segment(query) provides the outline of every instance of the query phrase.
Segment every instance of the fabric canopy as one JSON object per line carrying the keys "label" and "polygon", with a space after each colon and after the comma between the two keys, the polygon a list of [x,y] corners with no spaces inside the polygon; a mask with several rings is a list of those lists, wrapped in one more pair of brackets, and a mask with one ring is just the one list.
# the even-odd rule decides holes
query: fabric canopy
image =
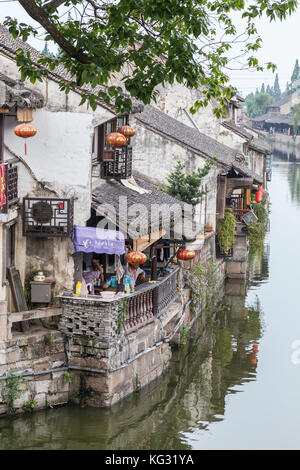
{"label": "fabric canopy", "polygon": [[123,233],[118,231],[102,229],[100,228],[92,227],[74,226],[74,244],[76,252],[82,252],[87,253],[94,252],[99,254],[103,253],[121,255],[125,253],[125,241]]}

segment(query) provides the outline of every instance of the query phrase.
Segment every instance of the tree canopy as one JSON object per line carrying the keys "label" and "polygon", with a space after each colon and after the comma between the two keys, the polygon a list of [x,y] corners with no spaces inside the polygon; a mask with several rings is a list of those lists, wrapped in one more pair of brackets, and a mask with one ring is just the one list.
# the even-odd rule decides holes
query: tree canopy
{"label": "tree canopy", "polygon": [[299,73],[300,71],[298,59],[297,58],[295,64],[291,78],[291,82],[293,82],[299,78]]}
{"label": "tree canopy", "polygon": [[280,88],[278,75],[276,72],[276,75],[273,88],[273,95],[275,99],[275,101],[278,101],[281,97],[281,90]]}
{"label": "tree canopy", "polygon": [[[297,58],[295,64],[291,78],[291,82],[286,82],[286,86],[284,91],[282,93],[279,84],[279,77],[276,72],[274,83],[272,87],[268,84],[266,88],[263,82],[261,86],[260,93],[266,94],[275,99],[275,102],[278,101],[285,96],[291,94],[295,91],[300,88],[300,69],[298,60]],[[257,87],[255,94],[252,92],[247,95],[245,99],[245,103],[249,114],[249,111],[253,114],[253,108],[257,109],[257,104],[253,102],[254,96],[259,94],[259,90]],[[273,101],[268,104],[273,104],[274,100]],[[260,98],[258,102],[261,102]]]}
{"label": "tree canopy", "polygon": [[[45,40],[52,41],[60,47],[60,55],[55,57],[43,56],[34,65],[28,51],[20,49],[16,58],[23,79],[29,78],[33,82],[40,80],[59,64],[63,64],[70,77],[70,82],[60,81],[60,88],[67,93],[74,87],[91,87],[90,93],[82,92],[82,104],[87,100],[94,110],[99,100],[114,104],[119,111],[130,111],[133,97],[147,104],[157,96],[157,86],[177,81],[192,89],[203,88],[202,98],[195,102],[192,111],[207,105],[213,96],[219,104],[215,111],[217,115],[221,114],[231,93],[227,68],[234,68],[234,60],[246,59],[242,68],[246,66],[256,70],[275,69],[272,63],[260,64],[255,55],[262,42],[254,22],[264,14],[271,21],[276,19],[283,20],[297,8],[297,0],[274,1],[270,0],[226,0],[220,1],[198,0],[19,0],[20,5],[47,32]],[[30,35],[41,33],[38,29],[7,16],[5,23],[12,35],[26,41]],[[245,24],[245,30],[240,33],[232,18],[235,11],[239,13],[238,25]],[[235,43],[243,46],[239,57],[232,57],[231,50]],[[112,77],[123,72],[121,85],[112,82]],[[67,11],[72,12],[72,18],[64,16]]]}
{"label": "tree canopy", "polygon": [[294,136],[297,136],[298,132],[298,128],[300,120],[300,103],[298,103],[294,105],[293,108],[292,113],[293,111],[292,117],[293,115],[293,126]]}
{"label": "tree canopy", "polygon": [[274,103],[275,99],[271,96],[266,93],[260,93],[256,95],[252,98],[252,99],[246,102],[247,106],[247,110],[248,114],[250,117],[254,117],[262,115],[266,113],[269,105],[273,103]]}

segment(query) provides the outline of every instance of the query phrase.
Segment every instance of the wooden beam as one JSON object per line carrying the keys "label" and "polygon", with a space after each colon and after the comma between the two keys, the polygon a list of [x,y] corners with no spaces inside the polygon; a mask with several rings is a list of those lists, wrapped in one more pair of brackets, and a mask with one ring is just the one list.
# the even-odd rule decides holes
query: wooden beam
{"label": "wooden beam", "polygon": [[226,194],[228,195],[233,191],[231,190],[236,189],[248,187],[252,187],[253,183],[253,178],[250,178],[246,177],[244,178],[227,178],[227,185]]}

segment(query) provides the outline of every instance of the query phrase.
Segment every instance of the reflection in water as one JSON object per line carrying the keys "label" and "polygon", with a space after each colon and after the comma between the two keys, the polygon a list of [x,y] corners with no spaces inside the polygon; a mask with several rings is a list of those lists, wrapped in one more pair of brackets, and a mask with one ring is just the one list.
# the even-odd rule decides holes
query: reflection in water
{"label": "reflection in water", "polygon": [[298,163],[293,163],[293,164],[289,166],[289,173],[288,178],[290,187],[291,195],[291,199],[299,204],[300,204],[300,164]]}
{"label": "reflection in water", "polygon": [[273,157],[275,162],[290,162],[288,166],[288,179],[292,201],[297,203],[299,206],[300,202],[300,167],[299,156],[297,159],[299,161],[296,161],[296,156],[293,152],[285,152],[274,149],[273,152]]}
{"label": "reflection in water", "polygon": [[[0,420],[0,449],[36,449],[40,448],[57,449],[188,449],[192,447],[185,435],[195,428],[204,431],[208,429],[210,424],[224,420],[226,395],[236,393],[236,387],[254,380],[256,376],[258,343],[262,333],[261,316],[261,307],[258,300],[245,308],[246,281],[228,281],[224,301],[218,312],[208,312],[194,325],[189,343],[179,348],[174,354],[171,366],[162,377],[140,391],[116,405],[111,410],[95,409],[82,409],[78,407],[68,407],[39,412],[30,415]],[[264,263],[256,261],[256,277],[259,267],[265,267]]]}
{"label": "reflection in water", "polygon": [[300,226],[300,164],[274,152],[272,181],[270,185],[271,203],[271,229],[266,238],[263,252],[251,257],[247,281],[232,280],[226,283],[224,300],[218,311],[207,312],[194,325],[189,342],[175,352],[171,365],[162,377],[140,391],[108,410],[67,407],[40,412],[25,416],[0,420],[0,449],[40,448],[61,449],[180,449],[220,448],[247,449],[300,449],[300,366],[296,366],[291,360],[293,341],[300,338],[299,281],[300,249],[298,251]]}
{"label": "reflection in water", "polygon": [[278,147],[277,149],[273,147],[272,150],[273,158],[279,161],[290,162],[294,162],[297,160],[299,160],[299,156],[295,154],[292,150],[290,151],[280,150]]}

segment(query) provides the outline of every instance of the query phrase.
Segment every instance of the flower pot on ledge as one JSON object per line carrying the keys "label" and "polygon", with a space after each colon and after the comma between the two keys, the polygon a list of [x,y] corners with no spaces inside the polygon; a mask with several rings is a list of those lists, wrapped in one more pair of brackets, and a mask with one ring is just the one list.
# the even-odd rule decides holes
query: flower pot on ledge
{"label": "flower pot on ledge", "polygon": [[205,227],[205,232],[209,232],[207,233],[213,232],[213,227],[211,223],[206,223],[204,229]]}

